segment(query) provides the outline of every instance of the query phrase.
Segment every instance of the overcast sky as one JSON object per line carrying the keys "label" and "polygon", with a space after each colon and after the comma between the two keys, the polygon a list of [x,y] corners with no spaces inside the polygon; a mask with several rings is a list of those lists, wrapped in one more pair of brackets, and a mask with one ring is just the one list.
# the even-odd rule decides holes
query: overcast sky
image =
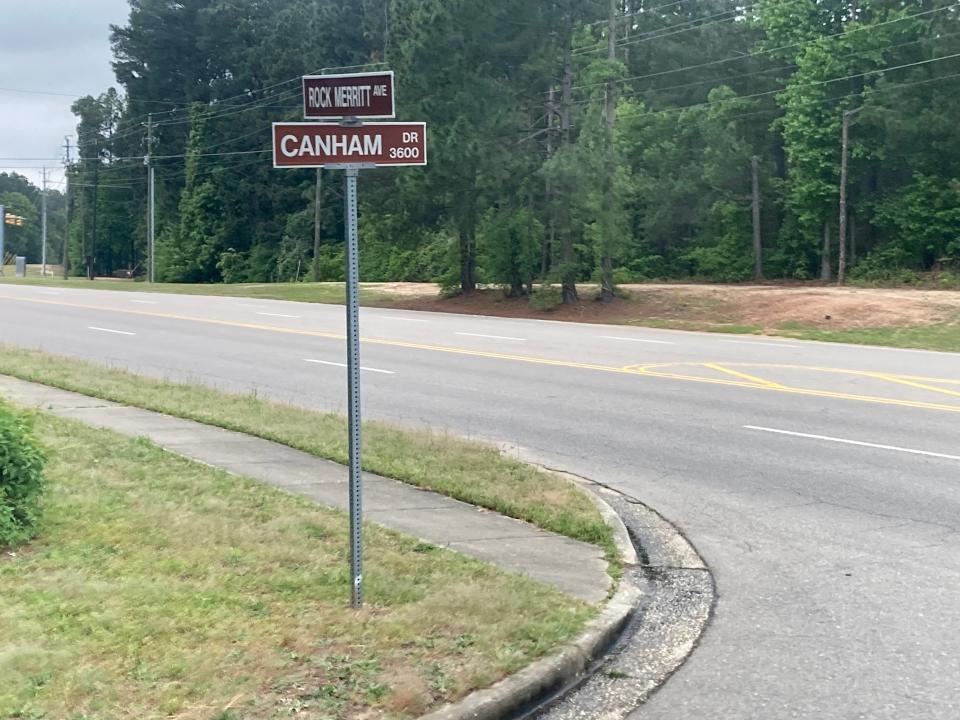
{"label": "overcast sky", "polygon": [[[23,167],[19,172],[39,184],[40,170],[33,167],[47,164],[54,168],[53,180],[62,181],[60,164],[63,153],[64,135],[75,135],[76,120],[69,109],[75,97],[99,94],[115,83],[110,63],[109,24],[126,24],[128,13],[127,0],[0,0],[0,172]],[[51,158],[47,160],[12,161],[8,158]],[[46,95],[33,93],[60,93],[64,95]]]}

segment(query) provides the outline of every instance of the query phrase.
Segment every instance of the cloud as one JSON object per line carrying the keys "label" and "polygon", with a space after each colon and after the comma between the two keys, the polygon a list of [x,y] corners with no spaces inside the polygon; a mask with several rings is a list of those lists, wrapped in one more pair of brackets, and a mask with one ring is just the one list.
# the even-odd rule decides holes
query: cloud
{"label": "cloud", "polygon": [[[110,64],[109,24],[124,25],[130,12],[126,0],[31,0],[27,2],[3,2],[3,20],[0,27],[0,171],[23,168],[20,172],[38,183],[41,165],[57,166],[62,155],[63,136],[75,133],[76,121],[69,108],[77,96],[99,94],[116,83]],[[2,158],[50,158],[48,160],[16,162]],[[61,93],[65,96],[36,94],[35,93]],[[15,89],[34,92],[11,92]]]}

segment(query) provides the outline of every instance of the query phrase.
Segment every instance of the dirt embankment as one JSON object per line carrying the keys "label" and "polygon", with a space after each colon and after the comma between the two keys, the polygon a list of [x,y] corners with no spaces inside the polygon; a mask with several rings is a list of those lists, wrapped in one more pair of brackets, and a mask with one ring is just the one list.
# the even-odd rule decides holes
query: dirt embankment
{"label": "dirt embankment", "polygon": [[581,303],[544,312],[536,310],[524,299],[506,299],[500,290],[483,290],[471,295],[446,299],[439,297],[437,286],[411,283],[389,283],[374,287],[392,298],[391,306],[406,309],[459,313],[586,322],[657,324],[676,327],[743,326],[769,331],[794,323],[805,326],[839,330],[865,328],[929,325],[947,321],[960,315],[960,292],[904,289],[870,289],[809,286],[685,285],[661,284],[622,286],[628,296],[609,305],[595,302],[596,288],[580,286]]}

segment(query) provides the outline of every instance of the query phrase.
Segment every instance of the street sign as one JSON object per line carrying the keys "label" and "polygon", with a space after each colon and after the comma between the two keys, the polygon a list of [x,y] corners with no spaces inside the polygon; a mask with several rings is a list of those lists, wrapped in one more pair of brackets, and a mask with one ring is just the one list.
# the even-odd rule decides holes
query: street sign
{"label": "street sign", "polygon": [[379,119],[390,119],[395,117],[394,87],[394,73],[390,71],[360,74],[303,76],[303,89],[304,117],[308,119],[339,119],[349,117]]}
{"label": "street sign", "polygon": [[312,168],[333,166],[357,166],[366,167],[389,166],[423,166],[427,164],[426,130],[425,123],[369,123],[361,125],[347,125],[308,122],[290,123],[273,123],[273,152],[275,168]]}
{"label": "street sign", "polygon": [[272,124],[274,168],[337,168],[346,170],[345,207],[346,252],[346,283],[349,473],[349,497],[351,606],[359,609],[363,604],[363,544],[362,540],[361,401],[359,307],[358,175],[360,169],[384,166],[425,166],[427,162],[426,123],[383,122],[363,124],[359,118],[394,118],[393,72],[367,74],[308,76],[303,79],[305,117],[319,119],[342,119],[343,123],[281,122]]}

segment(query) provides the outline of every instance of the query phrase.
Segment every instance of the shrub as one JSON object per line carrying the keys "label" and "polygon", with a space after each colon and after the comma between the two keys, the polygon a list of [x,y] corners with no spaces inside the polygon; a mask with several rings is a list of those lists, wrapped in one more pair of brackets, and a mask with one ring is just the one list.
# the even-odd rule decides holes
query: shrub
{"label": "shrub", "polygon": [[0,547],[10,546],[25,541],[34,535],[40,514],[40,499],[43,489],[43,476],[44,456],[31,434],[31,428],[27,420],[4,405],[0,403]]}
{"label": "shrub", "polygon": [[550,311],[555,309],[563,303],[561,288],[550,285],[542,285],[534,291],[530,298],[530,306],[534,309],[540,311]]}

